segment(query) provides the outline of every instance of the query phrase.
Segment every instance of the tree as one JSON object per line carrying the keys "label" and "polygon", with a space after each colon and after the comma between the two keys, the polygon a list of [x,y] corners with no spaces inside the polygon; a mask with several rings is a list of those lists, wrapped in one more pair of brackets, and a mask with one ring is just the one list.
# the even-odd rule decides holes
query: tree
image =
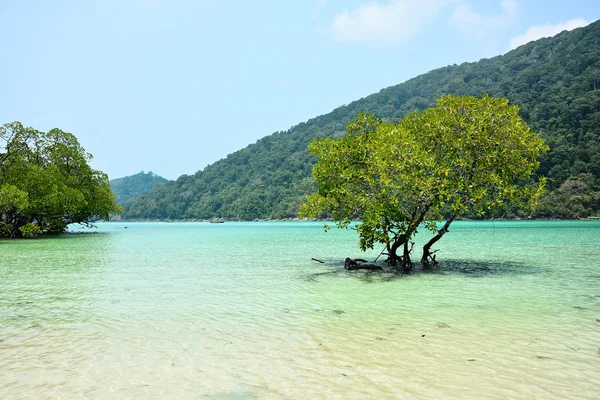
{"label": "tree", "polygon": [[[389,262],[393,265],[400,265],[406,270],[411,269],[410,251],[410,240],[431,211],[437,190],[427,172],[434,167],[432,158],[428,156],[426,149],[418,144],[418,137],[396,125],[386,123],[365,114],[359,114],[356,120],[348,123],[347,136],[336,139],[327,138],[314,140],[309,147],[310,151],[319,158],[312,172],[317,182],[317,193],[310,195],[299,211],[302,217],[330,216],[339,228],[346,228],[354,219],[362,222],[355,227],[359,233],[359,246],[363,251],[379,243],[385,244]],[[427,220],[426,226],[431,226]]]}
{"label": "tree", "polygon": [[[546,150],[546,146],[538,134],[531,131],[519,116],[517,107],[508,105],[508,101],[484,96],[480,99],[469,96],[447,96],[439,99],[436,107],[411,114],[397,124],[389,124],[362,114],[348,124],[348,135],[337,139],[315,139],[308,149],[319,158],[312,172],[317,182],[317,192],[309,196],[301,209],[301,215],[307,217],[330,216],[338,227],[345,228],[354,220],[361,220],[356,227],[359,234],[359,246],[363,251],[377,243],[385,244],[389,262],[409,271],[412,267],[410,256],[412,245],[411,240],[421,226],[436,233],[423,249],[422,263],[427,264],[433,259],[430,249],[447,231],[453,220],[460,216],[482,216],[488,211],[498,209],[507,204],[534,206],[543,190],[545,180],[530,178],[540,164],[536,158]],[[445,215],[448,219],[438,232],[437,225]],[[401,247],[403,255],[397,255]]]}
{"label": "tree", "polygon": [[108,219],[110,213],[120,212],[110,188],[107,175],[90,167],[88,163],[92,156],[82,148],[74,135],[54,128],[48,132],[41,132],[29,127],[24,127],[18,121],[0,126],[0,237],[9,237],[32,236],[39,232],[58,233],[64,231],[69,223],[77,223],[86,224],[98,219]]}

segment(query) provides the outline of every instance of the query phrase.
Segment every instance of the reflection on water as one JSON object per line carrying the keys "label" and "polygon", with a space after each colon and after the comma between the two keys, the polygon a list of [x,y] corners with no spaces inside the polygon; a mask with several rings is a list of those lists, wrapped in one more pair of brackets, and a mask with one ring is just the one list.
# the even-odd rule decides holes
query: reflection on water
{"label": "reflection on water", "polygon": [[[374,259],[379,252],[359,254],[354,231],[323,232],[321,224],[304,223],[172,224],[100,224],[101,234],[0,242],[0,398],[207,398],[212,399],[345,398],[596,398],[600,380],[600,274],[600,228],[597,224],[545,222],[459,222],[440,244],[439,265],[429,270],[418,269],[407,276],[390,271],[345,271],[342,264],[346,256]],[[325,265],[313,262],[312,257],[326,261]]]}

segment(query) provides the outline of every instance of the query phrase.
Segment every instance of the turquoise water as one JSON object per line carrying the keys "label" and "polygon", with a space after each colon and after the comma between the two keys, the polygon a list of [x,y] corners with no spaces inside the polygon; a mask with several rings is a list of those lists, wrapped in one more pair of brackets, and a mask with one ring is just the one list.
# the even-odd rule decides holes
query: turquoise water
{"label": "turquoise water", "polygon": [[[43,398],[292,399],[497,398],[592,399],[600,397],[600,246],[600,222],[456,222],[437,247],[439,266],[431,271],[418,270],[407,276],[384,272],[343,271],[343,261],[347,256],[375,259],[380,249],[364,254],[357,250],[355,231],[334,230],[324,234],[321,223],[103,223],[92,233],[19,241],[0,241],[0,398]],[[312,256],[325,261],[323,265],[311,260]],[[417,246],[426,239],[418,236]]]}

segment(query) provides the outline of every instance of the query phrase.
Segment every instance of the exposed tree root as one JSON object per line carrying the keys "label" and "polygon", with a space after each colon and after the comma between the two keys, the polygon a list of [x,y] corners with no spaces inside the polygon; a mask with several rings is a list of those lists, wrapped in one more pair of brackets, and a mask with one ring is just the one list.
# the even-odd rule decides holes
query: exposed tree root
{"label": "exposed tree root", "polygon": [[[358,259],[352,259],[348,257],[347,257],[345,261],[345,265],[344,266],[346,270],[357,270],[361,269],[370,270],[380,270],[384,269],[382,267],[378,265],[366,263],[366,260]],[[360,262],[364,262],[367,264],[364,264]]]}

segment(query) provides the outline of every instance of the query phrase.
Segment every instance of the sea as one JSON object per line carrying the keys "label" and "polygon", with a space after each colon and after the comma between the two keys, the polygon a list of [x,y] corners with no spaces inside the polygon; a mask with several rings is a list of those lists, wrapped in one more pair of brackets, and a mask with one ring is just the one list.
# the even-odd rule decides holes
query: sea
{"label": "sea", "polygon": [[[35,239],[0,241],[0,399],[562,399],[600,399],[600,222],[574,221],[456,221],[436,247],[438,264],[427,270],[417,265],[410,274],[384,271],[345,271],[345,257],[375,260],[383,248],[360,252],[356,229],[332,229],[326,233],[321,222],[228,222],[219,224],[195,222],[100,223],[94,228],[71,227],[69,234]],[[419,249],[432,234],[422,230],[415,239],[415,262],[420,259]]]}

